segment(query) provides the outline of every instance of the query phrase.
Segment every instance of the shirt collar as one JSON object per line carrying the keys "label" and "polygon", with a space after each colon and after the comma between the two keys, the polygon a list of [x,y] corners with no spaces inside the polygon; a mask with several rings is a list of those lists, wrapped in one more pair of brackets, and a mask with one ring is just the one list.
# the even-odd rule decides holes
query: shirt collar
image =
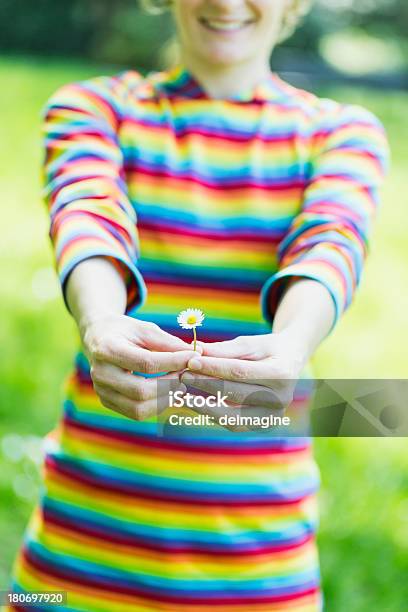
{"label": "shirt collar", "polygon": [[[211,99],[203,87],[190,71],[182,64],[180,63],[169,69],[161,72],[150,73],[147,78],[151,81],[153,88],[161,90],[169,97],[178,97],[196,99]],[[254,87],[244,88],[232,96],[221,99],[225,101],[229,100],[238,102],[269,101],[277,100],[285,95],[285,83],[274,73],[271,70],[266,77]]]}

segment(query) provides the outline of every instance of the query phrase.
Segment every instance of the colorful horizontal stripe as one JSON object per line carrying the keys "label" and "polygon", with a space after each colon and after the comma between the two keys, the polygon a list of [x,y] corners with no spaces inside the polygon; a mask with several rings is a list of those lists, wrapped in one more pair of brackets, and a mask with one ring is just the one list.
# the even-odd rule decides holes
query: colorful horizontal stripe
{"label": "colorful horizontal stripe", "polygon": [[[45,111],[44,196],[50,211],[50,232],[62,287],[76,264],[92,256],[107,256],[122,273],[128,288],[128,315],[155,322],[169,332],[191,340],[177,325],[177,313],[188,306],[201,308],[207,315],[201,338],[213,342],[243,335],[268,333],[284,284],[292,277],[313,278],[324,284],[334,301],[337,321],[349,305],[359,284],[388,155],[384,130],[376,118],[364,109],[319,98],[286,84],[272,73],[252,91],[245,89],[229,99],[211,99],[193,76],[181,65],[145,77],[133,71],[64,86],[50,100]],[[93,390],[87,359],[80,351],[67,383],[63,420],[47,439],[43,492],[15,567],[13,590],[67,590],[69,603],[60,610],[96,612],[105,611],[237,612],[278,611],[315,612],[323,608],[315,540],[319,475],[308,438],[276,438],[254,434],[241,437],[225,430],[188,437],[164,434],[156,421],[134,422],[103,407]],[[297,389],[293,404],[300,412],[311,396],[306,379]]]}

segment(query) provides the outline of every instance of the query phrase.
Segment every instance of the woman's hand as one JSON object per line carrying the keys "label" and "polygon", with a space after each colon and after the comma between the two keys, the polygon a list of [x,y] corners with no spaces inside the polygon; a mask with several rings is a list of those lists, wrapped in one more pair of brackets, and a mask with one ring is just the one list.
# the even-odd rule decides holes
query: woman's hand
{"label": "woman's hand", "polygon": [[[111,314],[99,316],[90,320],[80,329],[84,348],[91,366],[91,375],[96,393],[104,406],[135,420],[143,420],[157,413],[160,397],[162,397],[163,405],[167,409],[169,391],[185,390],[185,386],[179,380],[180,372],[186,368],[188,362],[193,356],[197,356],[188,344],[162,330],[155,324],[136,320],[124,315]],[[160,376],[160,381],[167,381],[167,384],[158,383],[158,378],[145,378],[142,374],[157,374],[168,373],[164,376]]]}
{"label": "woman's hand", "polygon": [[[335,309],[333,300],[328,290],[321,282],[306,278],[294,277],[282,295],[273,318],[274,333],[264,335],[239,337],[231,341],[207,344],[201,343],[204,355],[198,359],[192,359],[188,365],[190,372],[182,375],[181,380],[197,389],[212,393],[220,389],[220,380],[225,381],[222,386],[223,392],[235,407],[230,409],[231,414],[236,413],[236,407],[244,406],[247,414],[254,413],[254,408],[258,408],[261,415],[275,410],[282,411],[291,403],[299,375],[318,346],[331,330],[335,321]],[[276,309],[271,303],[271,313]]]}
{"label": "woman's hand", "polygon": [[[231,405],[231,410],[222,408],[220,414],[233,414],[237,407],[249,409],[258,408],[256,414],[266,414],[283,410],[291,403],[298,378],[308,359],[307,349],[291,333],[283,332],[254,336],[242,336],[230,341],[211,343],[200,343],[203,349],[203,355],[192,358],[188,364],[189,371],[183,373],[181,379],[185,384],[214,395],[219,390],[228,397],[227,403]],[[220,387],[220,379],[224,382]],[[252,414],[247,410],[245,414]]]}

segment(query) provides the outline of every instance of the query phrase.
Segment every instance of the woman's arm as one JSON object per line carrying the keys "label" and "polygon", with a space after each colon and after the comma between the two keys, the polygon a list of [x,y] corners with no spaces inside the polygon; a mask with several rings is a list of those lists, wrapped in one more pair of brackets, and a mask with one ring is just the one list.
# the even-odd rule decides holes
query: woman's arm
{"label": "woman's arm", "polygon": [[292,401],[296,384],[303,369],[323,339],[327,336],[333,325],[335,318],[335,306],[332,296],[323,284],[317,281],[294,277],[287,286],[275,312],[273,330],[271,334],[239,337],[229,342],[202,344],[203,356],[193,358],[188,365],[190,371],[183,372],[181,380],[187,385],[199,390],[214,394],[219,390],[228,396],[228,402],[235,405],[230,408],[215,409],[213,417],[236,414],[236,407],[240,405],[243,415],[263,415],[275,410],[285,409]]}
{"label": "woman's arm", "polygon": [[178,372],[184,369],[189,358],[194,354],[189,345],[163,331],[153,324],[136,320],[123,314],[141,305],[146,291],[142,277],[137,267],[138,241],[135,212],[127,193],[123,156],[118,135],[123,104],[128,86],[121,77],[99,77],[91,80],[64,86],[54,94],[46,106],[44,121],[44,196],[50,215],[50,234],[55,252],[57,268],[67,305],[79,327],[85,352],[89,361],[95,390],[104,405],[133,419],[142,419],[156,412],[158,391],[164,392],[166,385],[159,385],[146,375],[171,372],[167,377],[176,388],[180,388]]}
{"label": "woman's arm", "polygon": [[135,211],[128,197],[123,165],[124,161],[118,135],[118,129],[128,86],[122,77],[99,77],[90,80],[63,86],[49,100],[44,111],[44,161],[43,165],[44,197],[50,216],[50,235],[54,249],[57,269],[65,298],[67,280],[75,267],[81,262],[94,257],[105,257],[115,261],[127,285],[127,312],[143,304],[145,292],[143,279],[137,267],[138,253],[138,237]]}
{"label": "woman's arm", "polygon": [[303,195],[302,207],[278,247],[278,271],[264,284],[261,296],[264,315],[272,324],[283,292],[291,278],[300,277],[319,281],[330,293],[335,309],[335,316],[329,334],[353,300],[361,280],[364,264],[369,251],[372,228],[379,204],[379,188],[382,184],[388,164],[389,152],[385,133],[382,125],[374,115],[360,107],[348,105],[344,106],[328,100],[321,100],[321,116],[315,127],[316,131],[311,143],[307,186]]}
{"label": "woman's arm", "polygon": [[127,302],[127,290],[122,276],[107,258],[95,257],[83,261],[74,268],[69,277],[66,284],[66,299],[68,307],[78,326],[82,338],[91,322],[102,317],[112,315],[123,315],[125,311]]}
{"label": "woman's arm", "polygon": [[335,306],[331,295],[322,283],[313,280],[301,278],[294,278],[285,292],[278,305],[273,322],[273,333],[277,333],[299,345],[299,349],[303,354],[303,358],[306,363],[329,333],[335,320]]}
{"label": "woman's arm", "polygon": [[[378,187],[382,182],[388,159],[388,147],[382,126],[374,116],[359,107],[346,107],[323,101],[326,106],[324,118],[316,136],[308,186],[304,193],[303,208],[294,219],[278,250],[278,270],[264,285],[261,296],[264,316],[272,323],[273,334],[241,337],[229,342],[203,345],[203,356],[188,363],[191,373],[183,374],[182,380],[208,392],[213,387],[215,378],[225,381],[223,391],[230,394],[230,402],[249,406],[264,396],[263,406],[271,409],[288,405],[295,381],[321,341],[329,334],[352,301],[360,281],[364,262],[368,251],[370,234],[378,203]],[[274,393],[260,395],[265,387]]]}
{"label": "woman's arm", "polygon": [[[91,366],[91,374],[95,390],[104,406],[136,420],[144,419],[156,414],[158,409],[158,397],[163,394],[166,405],[169,390],[184,390],[184,386],[179,383],[179,372],[185,368],[189,359],[195,354],[189,345],[165,332],[154,324],[134,319],[124,315],[127,301],[127,292],[125,283],[121,274],[109,260],[101,257],[96,257],[82,261],[72,271],[66,283],[66,299],[70,310],[79,328],[84,348]],[[144,374],[157,374],[161,372],[169,372],[168,376],[162,376],[161,380],[168,379],[168,384],[157,385],[157,380],[145,378]],[[134,371],[142,375],[137,376],[130,373]]]}

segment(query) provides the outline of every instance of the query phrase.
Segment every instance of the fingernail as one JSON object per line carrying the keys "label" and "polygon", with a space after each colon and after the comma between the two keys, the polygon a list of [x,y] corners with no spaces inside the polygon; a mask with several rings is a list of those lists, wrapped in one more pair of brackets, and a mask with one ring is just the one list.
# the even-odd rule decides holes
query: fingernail
{"label": "fingernail", "polygon": [[182,377],[183,381],[185,380],[190,381],[194,380],[195,376],[188,371],[184,371],[186,372],[183,372]]}
{"label": "fingernail", "polygon": [[187,388],[186,385],[182,384],[179,387],[179,391],[183,392],[181,393],[185,393],[187,392]]}
{"label": "fingernail", "polygon": [[202,366],[202,362],[196,358],[192,358],[188,363],[188,367],[193,370],[200,370]]}

